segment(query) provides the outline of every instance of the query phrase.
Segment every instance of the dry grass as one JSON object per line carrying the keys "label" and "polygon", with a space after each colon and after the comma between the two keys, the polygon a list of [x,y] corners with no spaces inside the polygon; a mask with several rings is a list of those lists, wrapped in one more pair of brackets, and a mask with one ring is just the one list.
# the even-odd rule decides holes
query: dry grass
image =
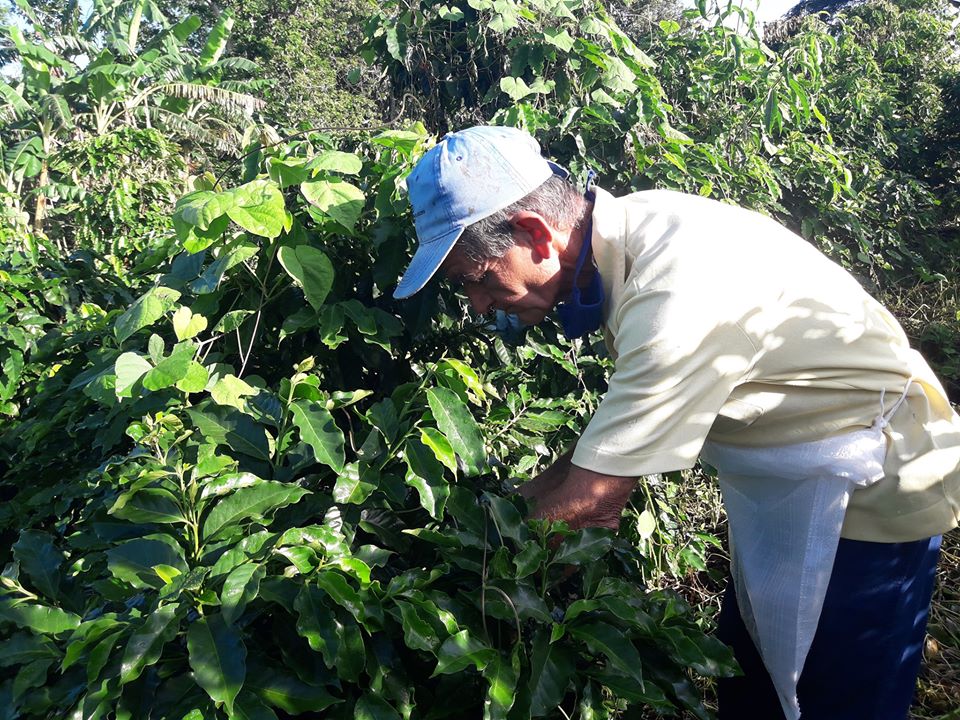
{"label": "dry grass", "polygon": [[[938,579],[931,608],[923,666],[911,720],[960,720],[960,530],[945,535],[938,570]],[[900,321],[911,341],[911,345],[921,351],[936,371],[955,406],[960,402],[960,287],[960,272],[946,272],[947,280],[900,287],[886,294],[883,300]]]}
{"label": "dry grass", "polygon": [[918,687],[914,710],[912,714],[913,720],[960,720],[960,534],[956,531],[945,536],[938,571],[938,579],[931,608],[924,658],[924,665]]}

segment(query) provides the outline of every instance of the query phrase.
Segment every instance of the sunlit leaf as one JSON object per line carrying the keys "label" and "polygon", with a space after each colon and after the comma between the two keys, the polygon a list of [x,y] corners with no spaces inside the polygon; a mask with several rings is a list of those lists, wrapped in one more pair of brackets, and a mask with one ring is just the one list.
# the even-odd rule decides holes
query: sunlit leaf
{"label": "sunlit leaf", "polygon": [[260,518],[280,508],[299,501],[304,496],[310,492],[294,484],[267,481],[253,486],[240,489],[220,500],[212,509],[203,524],[203,537],[208,541],[224,530],[235,526],[243,521]]}
{"label": "sunlit leaf", "polygon": [[447,439],[454,450],[466,465],[468,476],[479,474],[486,467],[486,457],[483,439],[476,422],[466,406],[454,392],[441,386],[427,389],[427,398],[438,427]]}
{"label": "sunlit leaf", "polygon": [[304,182],[301,186],[301,190],[305,198],[322,213],[334,220],[349,230],[353,229],[362,213],[365,202],[364,193],[358,188],[342,180],[332,178]]}
{"label": "sunlit leaf", "polygon": [[344,439],[342,431],[338,428],[329,411],[318,403],[299,400],[289,406],[295,424],[300,431],[301,437],[313,449],[316,461],[327,465],[340,474],[344,469]]}
{"label": "sunlit leaf", "polygon": [[132,634],[128,641],[123,654],[120,675],[120,684],[125,684],[137,679],[146,667],[153,665],[159,660],[165,644],[172,640],[177,631],[177,605],[163,605],[148,615],[145,622]]}
{"label": "sunlit leaf", "polygon": [[334,271],[329,259],[321,250],[305,245],[295,247],[283,246],[278,250],[278,259],[285,270],[303,289],[307,301],[315,308],[320,309],[323,305],[332,285],[334,277]]}

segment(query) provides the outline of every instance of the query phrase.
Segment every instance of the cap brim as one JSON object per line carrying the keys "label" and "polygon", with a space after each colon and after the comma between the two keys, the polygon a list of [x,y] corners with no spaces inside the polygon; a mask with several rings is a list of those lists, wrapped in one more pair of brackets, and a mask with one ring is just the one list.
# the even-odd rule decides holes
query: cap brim
{"label": "cap brim", "polygon": [[397,299],[405,299],[420,291],[430,280],[437,271],[464,230],[460,227],[455,227],[451,232],[427,244],[420,243],[410,263],[393,293],[393,297]]}

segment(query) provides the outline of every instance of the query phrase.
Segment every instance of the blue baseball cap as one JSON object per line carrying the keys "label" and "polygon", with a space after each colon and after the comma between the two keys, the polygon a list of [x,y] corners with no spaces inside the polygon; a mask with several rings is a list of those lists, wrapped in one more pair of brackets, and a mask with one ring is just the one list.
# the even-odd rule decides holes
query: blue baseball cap
{"label": "blue baseball cap", "polygon": [[530,134],[516,128],[495,126],[477,126],[448,134],[423,156],[406,179],[419,245],[393,295],[399,299],[410,297],[425,286],[445,259],[466,227],[520,200],[555,174],[566,177],[568,172],[542,157],[538,143]]}

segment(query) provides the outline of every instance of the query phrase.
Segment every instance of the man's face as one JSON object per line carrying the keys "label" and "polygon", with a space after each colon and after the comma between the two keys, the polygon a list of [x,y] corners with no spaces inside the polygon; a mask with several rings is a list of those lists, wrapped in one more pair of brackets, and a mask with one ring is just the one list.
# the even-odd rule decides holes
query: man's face
{"label": "man's face", "polygon": [[517,242],[503,257],[478,263],[467,259],[455,245],[440,269],[454,285],[461,285],[474,311],[479,314],[484,314],[494,309],[517,315],[524,324],[531,325],[541,322],[561,298],[561,267],[558,255],[554,254],[545,257],[521,237]]}

